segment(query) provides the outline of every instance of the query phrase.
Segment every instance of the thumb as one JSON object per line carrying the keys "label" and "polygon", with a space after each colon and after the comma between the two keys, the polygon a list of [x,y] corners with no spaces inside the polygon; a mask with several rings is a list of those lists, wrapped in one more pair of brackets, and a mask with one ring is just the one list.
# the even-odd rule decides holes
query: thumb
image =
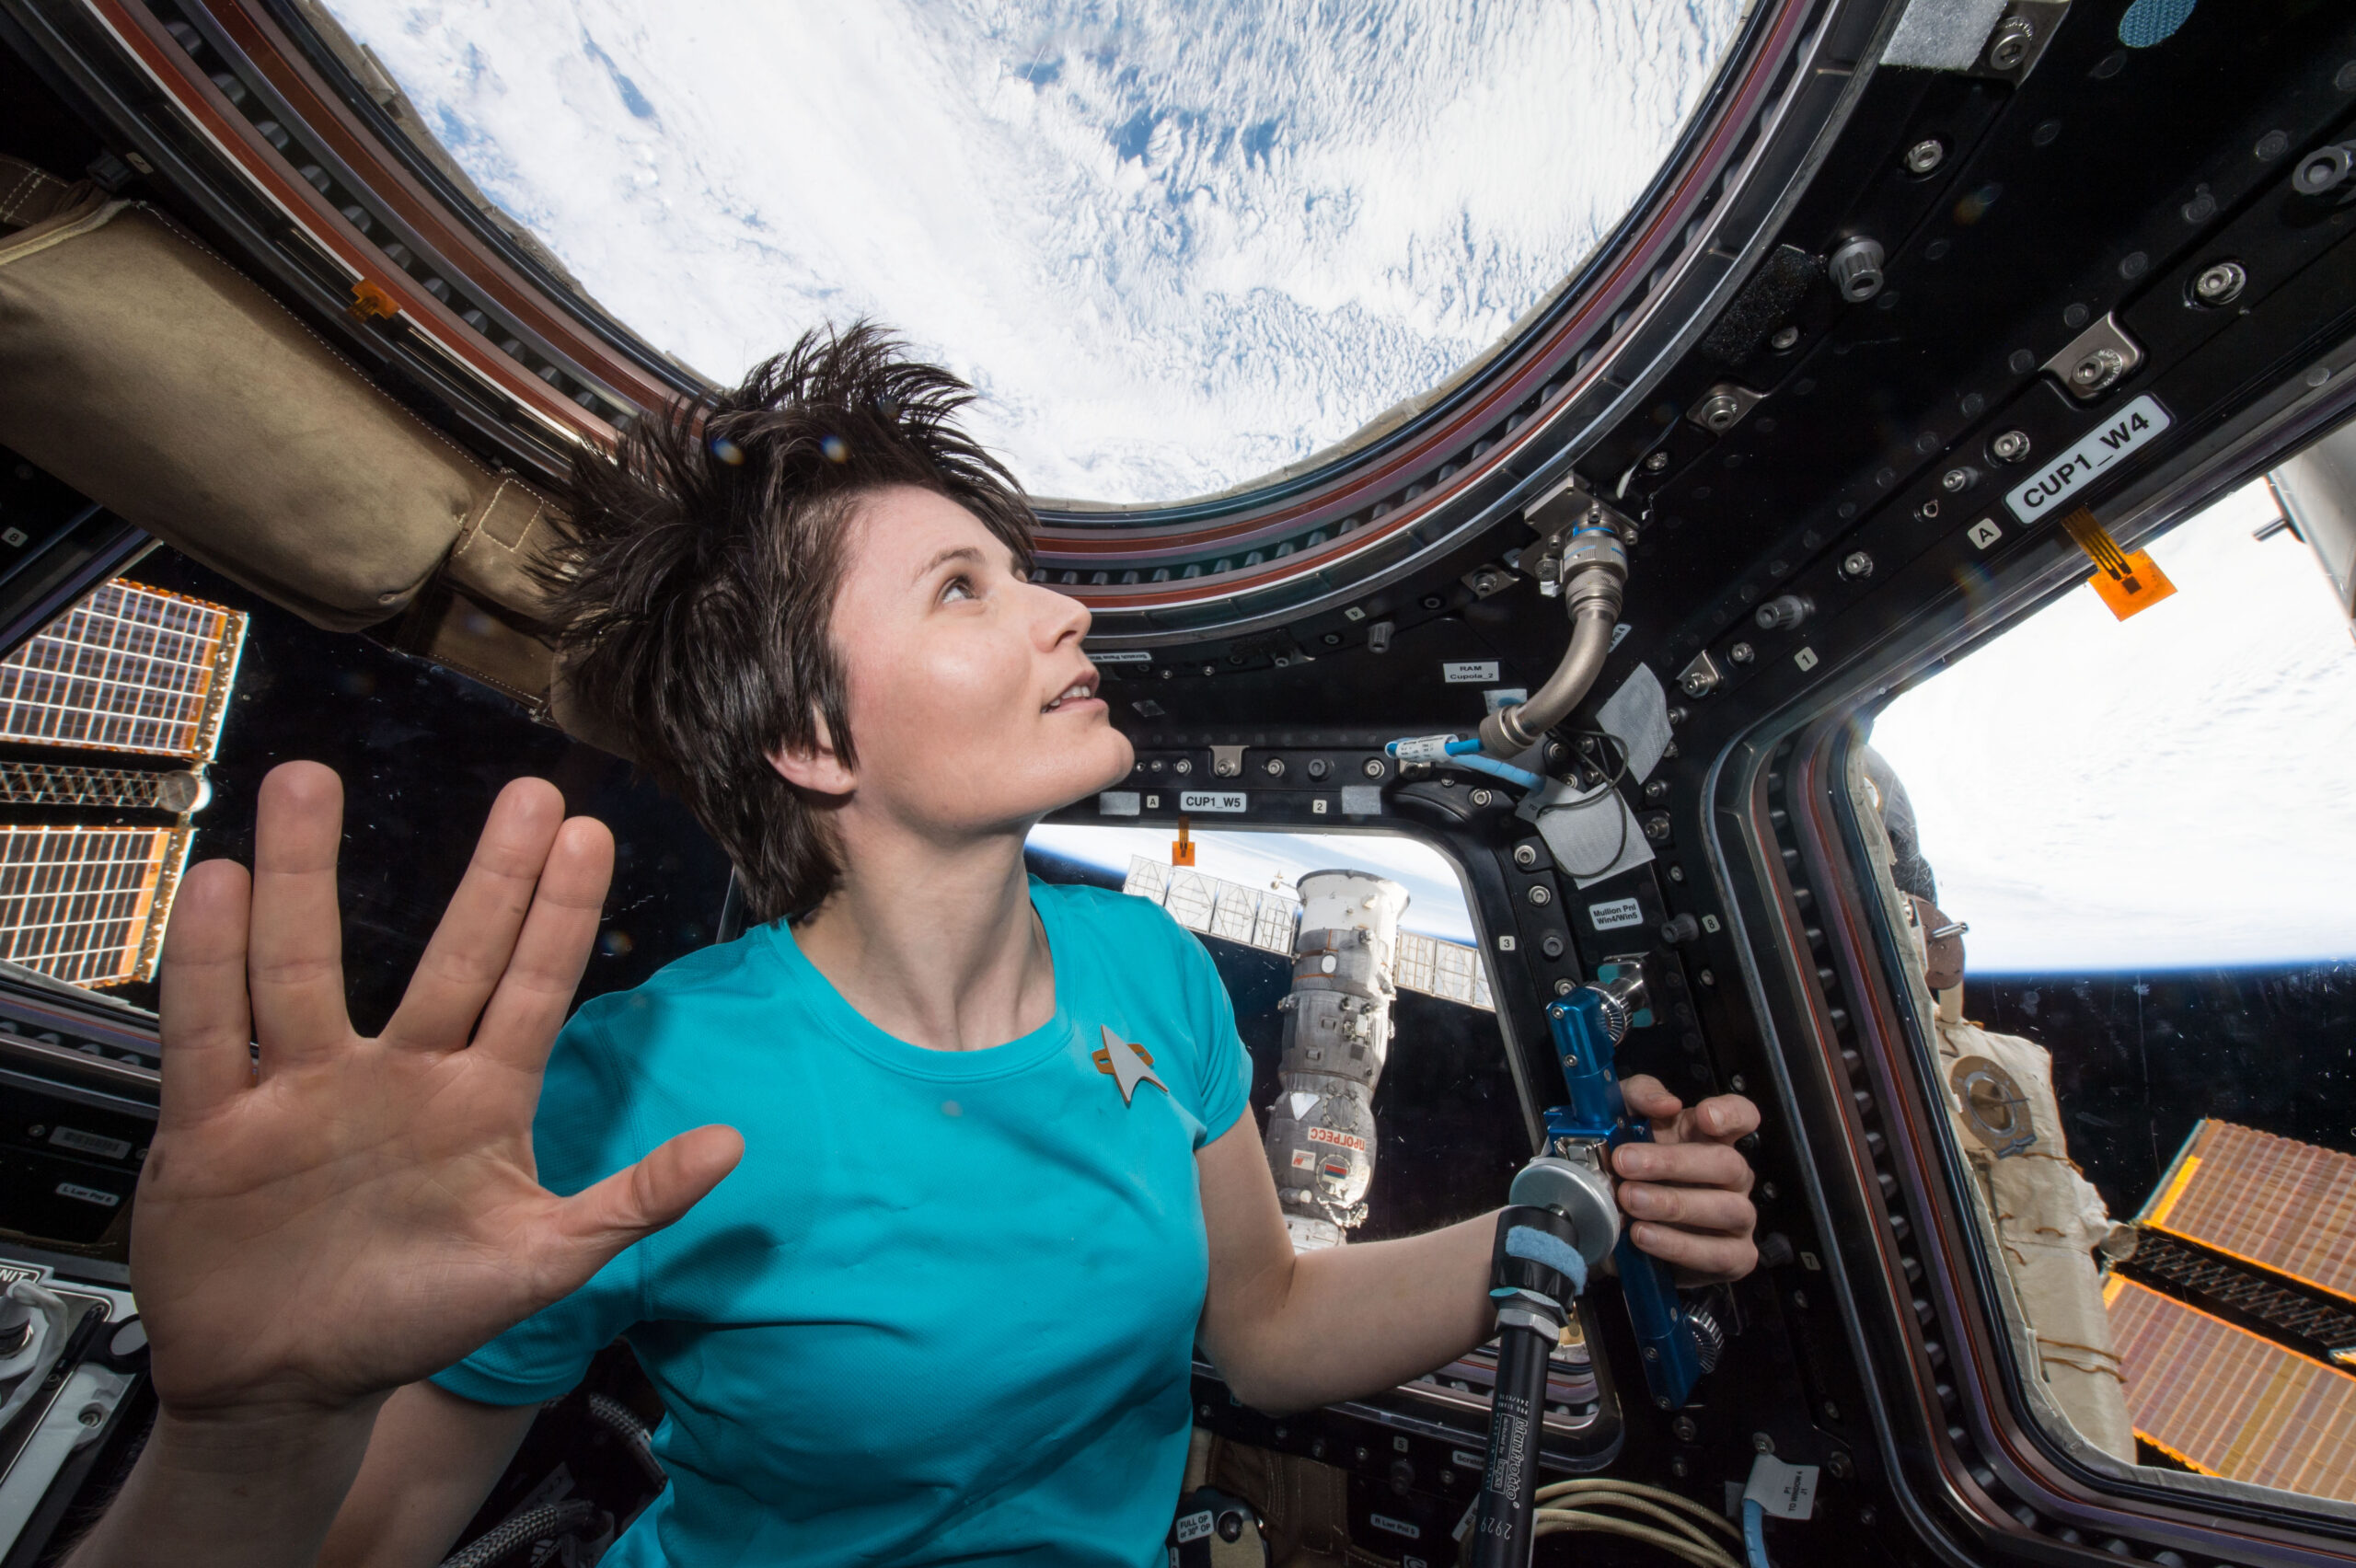
{"label": "thumb", "polygon": [[573,1256],[577,1278],[564,1289],[574,1289],[627,1246],[676,1221],[733,1170],[745,1152],[743,1136],[732,1127],[713,1124],[672,1137],[637,1162],[560,1203],[552,1226]]}

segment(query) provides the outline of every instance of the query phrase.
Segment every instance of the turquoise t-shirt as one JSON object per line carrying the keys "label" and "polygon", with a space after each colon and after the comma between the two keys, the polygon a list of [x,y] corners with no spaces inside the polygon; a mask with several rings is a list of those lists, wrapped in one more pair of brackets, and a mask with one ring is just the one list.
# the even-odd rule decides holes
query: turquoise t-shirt
{"label": "turquoise t-shirt", "polygon": [[742,1166],[677,1224],[626,1251],[580,1289],[434,1378],[458,1396],[502,1406],[546,1400],[573,1388],[600,1347],[625,1334],[669,1408],[654,1443],[671,1482],[604,1559],[615,1568],[720,1568],[732,1564],[1160,1564],[1188,1446],[1191,1349],[1207,1285],[1207,1246],[1194,1154],[1243,1114],[1251,1070],[1222,986],[1204,948],[1155,905],[1101,890],[1032,883],[1053,957],[1057,1010],[1043,1028],[1000,1047],[964,1053],[928,1050],[889,1036],[855,1011],[802,954],[782,923],[676,961],[641,987],[585,1003],[558,1039],[533,1132],[541,1181],[557,1193],[577,1192],[690,1126],[723,1121],[745,1135]]}

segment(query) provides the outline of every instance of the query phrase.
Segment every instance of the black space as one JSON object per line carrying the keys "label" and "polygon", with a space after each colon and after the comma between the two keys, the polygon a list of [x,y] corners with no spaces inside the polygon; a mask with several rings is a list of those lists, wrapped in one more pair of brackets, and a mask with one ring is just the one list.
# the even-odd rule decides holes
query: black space
{"label": "black space", "polygon": [[[1394,1006],[1394,1042],[1372,1105],[1378,1125],[1375,1174],[1368,1194],[1369,1218],[1352,1236],[1365,1241],[1417,1234],[1502,1205],[1510,1179],[1531,1154],[1507,1056],[1504,1037],[1494,1014],[1412,992],[1401,992]],[[1277,1094],[1282,1019],[1276,1006],[1288,990],[1290,964],[1281,956],[1222,940],[1204,941],[1230,994],[1240,1032],[1255,1066],[1251,1102],[1265,1129],[1265,1111]],[[1033,851],[1030,868],[1045,881],[1118,888],[1124,879],[1097,868]]]}
{"label": "black space", "polygon": [[1971,977],[1966,982],[1966,1015],[1988,1028],[2028,1037],[2050,1049],[2071,1156],[2102,1193],[2114,1217],[2124,1220],[2139,1209],[2196,1122],[2210,1116],[2338,1150],[2356,1150],[2356,963],[2345,961],[2292,966],[2082,975]]}
{"label": "black space", "polygon": [[[475,836],[498,790],[514,778],[536,774],[558,784],[571,812],[599,817],[616,835],[618,860],[603,928],[579,997],[640,985],[666,963],[710,940],[726,884],[727,861],[682,808],[611,755],[572,741],[487,687],[354,634],[323,632],[169,549],[157,549],[124,574],[131,580],[238,608],[252,617],[212,778],[213,800],[198,816],[192,861],[226,857],[251,864],[254,802],[262,777],[278,763],[303,758],[326,763],[342,776],[346,800],[341,887],[347,986],[355,1026],[373,1033],[390,1014],[471,854]],[[113,994],[152,1009],[154,986],[116,987]]]}

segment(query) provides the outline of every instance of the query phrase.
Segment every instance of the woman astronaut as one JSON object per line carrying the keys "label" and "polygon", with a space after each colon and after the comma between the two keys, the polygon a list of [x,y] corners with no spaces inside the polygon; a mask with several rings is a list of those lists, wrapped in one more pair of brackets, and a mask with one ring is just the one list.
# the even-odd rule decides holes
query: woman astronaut
{"label": "woman astronaut", "polygon": [[[164,961],[164,1112],[139,1193],[133,1257],[161,1413],[132,1479],[72,1563],[282,1564],[433,1564],[495,1482],[541,1402],[572,1388],[599,1347],[625,1334],[669,1408],[656,1445],[673,1482],[611,1551],[617,1565],[996,1562],[1143,1564],[1159,1559],[1188,1443],[1190,1350],[1197,1342],[1244,1401],[1274,1411],[1325,1404],[1420,1376],[1487,1336],[1491,1216],[1404,1239],[1294,1255],[1246,1100],[1250,1066],[1205,950],[1148,902],[1025,881],[1024,834],[1045,813],[1123,778],[1133,764],[1080,647],[1089,612],[1027,578],[1029,510],[1009,475],[953,425],[966,388],[868,328],[806,340],[732,391],[642,424],[616,460],[583,460],[557,586],[571,698],[685,802],[734,860],[754,928],[562,1022],[597,926],[612,840],[537,779],[509,786],[397,1012],[377,1039],[358,1038],[344,1011],[336,884],[341,787],[324,767],[289,764],[262,789],[253,874],[220,860],[189,873]],[[1684,1108],[1653,1080],[1628,1089],[1661,1140],[1618,1155],[1636,1244],[1706,1280],[1751,1266],[1750,1170],[1729,1145],[1757,1124],[1738,1097]]]}

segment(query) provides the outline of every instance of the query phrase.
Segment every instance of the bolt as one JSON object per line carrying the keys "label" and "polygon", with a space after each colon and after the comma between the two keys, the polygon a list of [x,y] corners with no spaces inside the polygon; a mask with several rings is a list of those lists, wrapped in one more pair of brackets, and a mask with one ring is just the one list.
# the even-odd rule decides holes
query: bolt
{"label": "bolt", "polygon": [[1214,765],[1215,775],[1220,777],[1230,777],[1241,771],[1240,760],[1217,760]]}
{"label": "bolt", "polygon": [[1673,1476],[1679,1479],[1685,1479],[1690,1473],[1691,1466],[1688,1458],[1683,1453],[1672,1456],[1670,1462],[1670,1470]]}
{"label": "bolt", "polygon": [[1323,779],[1328,771],[1328,765],[1324,758],[1313,758],[1307,765],[1307,776],[1312,780]]}
{"label": "bolt", "polygon": [[1784,630],[1795,628],[1807,619],[1813,607],[1809,601],[1800,594],[1780,594],[1760,605],[1753,615],[1754,624],[1762,630]]}
{"label": "bolt", "polygon": [[2294,172],[2292,183],[2297,193],[2309,196],[2326,194],[2339,187],[2356,170],[2356,143],[2343,143],[2319,148],[2302,161]]}
{"label": "bolt", "polygon": [[1174,772],[1181,775],[1190,774],[1192,770],[1192,764],[1190,759],[1182,757],[1174,760],[1172,766]]}
{"label": "bolt", "polygon": [[1932,137],[1918,142],[1909,148],[1904,156],[1904,167],[1910,173],[1919,176],[1929,174],[1938,167],[1946,156],[1946,148],[1939,139]]}
{"label": "bolt", "polygon": [[[1845,1450],[1837,1450],[1827,1459],[1826,1470],[1834,1479],[1844,1480],[1850,1478],[1854,1472],[1854,1462]],[[1835,1408],[1829,1401],[1825,1407],[1830,1419],[1838,1419]]]}
{"label": "bolt", "polygon": [[94,1403],[85,1406],[78,1413],[77,1420],[85,1427],[94,1428],[103,1424],[107,1413],[104,1408]]}
{"label": "bolt", "polygon": [[1959,467],[1949,470],[1941,477],[1942,488],[1950,493],[1959,492],[1970,487],[1978,476],[1968,467]]}
{"label": "bolt", "polygon": [[1644,795],[1646,800],[1659,800],[1668,793],[1669,787],[1666,780],[1657,778],[1647,782],[1644,788]]}
{"label": "bolt", "polygon": [[1575,984],[1567,978],[1559,978],[1554,983],[1554,991],[1557,996],[1567,996],[1576,988]]}
{"label": "bolt", "polygon": [[[1706,988],[1714,988],[1715,985],[1715,977],[1713,970],[1705,968],[1699,971],[1696,976],[1697,983]],[[1730,1081],[1738,1093],[1741,1089],[1741,1080],[1738,1076]]]}
{"label": "bolt", "polygon": [[1369,778],[1379,778],[1382,777],[1385,766],[1380,757],[1369,757],[1363,764],[1362,771]]}
{"label": "bolt", "polygon": [[1550,960],[1557,960],[1561,958],[1565,950],[1564,940],[1560,935],[1549,932],[1541,941],[1541,951],[1544,957]]}
{"label": "bolt", "polygon": [[1670,460],[1669,455],[1664,450],[1657,450],[1645,456],[1642,466],[1646,473],[1657,474],[1665,470]]}
{"label": "bolt", "polygon": [[1690,715],[1689,710],[1680,704],[1669,709],[1667,716],[1672,728],[1680,726]]}
{"label": "bolt", "polygon": [[1695,669],[1686,673],[1680,679],[1681,688],[1688,696],[1697,698],[1705,696],[1715,689],[1715,683],[1709,671],[1703,669]]}
{"label": "bolt", "polygon": [[2015,16],[2005,19],[1996,30],[1989,45],[1987,56],[1989,64],[1995,70],[2008,72],[2019,67],[2027,57],[2028,47],[2035,38],[2034,26],[2025,18]]}
{"label": "bolt", "polygon": [[1871,576],[1875,569],[1875,562],[1868,552],[1860,550],[1851,552],[1842,561],[1840,570],[1843,576],[1854,580],[1861,580]]}
{"label": "bolt", "polygon": [[1881,292],[1884,282],[1885,253],[1877,240],[1859,236],[1847,241],[1834,250],[1827,263],[1828,275],[1843,298],[1853,304],[1870,300]]}
{"label": "bolt", "polygon": [[1269,757],[1264,765],[1264,771],[1269,778],[1282,778],[1287,770],[1287,765],[1281,757]]}
{"label": "bolt", "polygon": [[1524,843],[1516,847],[1512,852],[1515,864],[1525,870],[1532,868],[1536,865],[1538,857],[1535,846],[1528,843]]}
{"label": "bolt", "polygon": [[2026,458],[2031,451],[2031,441],[2026,432],[2017,429],[2009,429],[1996,434],[1990,442],[1990,453],[1999,461],[2008,464],[2016,463]]}
{"label": "bolt", "polygon": [[1529,903],[1536,906],[1543,906],[1551,903],[1552,896],[1551,890],[1543,884],[1533,884],[1527,891],[1527,898]]}
{"label": "bolt", "polygon": [[1720,393],[1707,398],[1700,411],[1700,423],[1714,432],[1723,432],[1738,421],[1741,413],[1740,401],[1729,394]]}
{"label": "bolt", "polygon": [[1689,1443],[1696,1441],[1698,1429],[1692,1416],[1680,1414],[1672,1423],[1672,1432],[1679,1441]]}
{"label": "bolt", "polygon": [[41,1138],[47,1135],[48,1129],[45,1124],[32,1124],[27,1129],[27,1136],[37,1139]]}
{"label": "bolt", "polygon": [[1682,866],[1671,866],[1668,873],[1669,881],[1673,883],[1683,883],[1686,880],[1686,876]]}
{"label": "bolt", "polygon": [[2070,378],[2073,390],[2082,394],[2089,394],[2105,388],[2117,380],[2126,368],[2126,359],[2117,349],[2106,346],[2096,349],[2072,368]]}
{"label": "bolt", "polygon": [[1738,642],[1728,649],[1728,658],[1737,664],[1747,664],[1752,662],[1755,655],[1751,645],[1746,642]]}
{"label": "bolt", "polygon": [[1754,1433],[1752,1436],[1752,1445],[1755,1452],[1767,1455],[1775,1453],[1775,1446],[1771,1435],[1762,1431]]}
{"label": "bolt", "polygon": [[2248,281],[2246,271],[2238,261],[2228,259],[2213,263],[2198,274],[2193,285],[2194,297],[2202,305],[2214,307],[2229,304],[2240,295]]}
{"label": "bolt", "polygon": [[1472,803],[1476,807],[1488,807],[1493,801],[1494,796],[1492,791],[1484,788],[1473,790],[1471,798]]}

